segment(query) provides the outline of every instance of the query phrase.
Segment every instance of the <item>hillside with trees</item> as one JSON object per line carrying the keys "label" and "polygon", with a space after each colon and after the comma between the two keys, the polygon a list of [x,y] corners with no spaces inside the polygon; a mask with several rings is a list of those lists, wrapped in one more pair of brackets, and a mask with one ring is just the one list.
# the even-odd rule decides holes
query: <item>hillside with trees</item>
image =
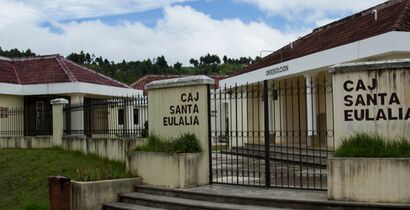
{"label": "hillside with trees", "polygon": [[[177,62],[174,64],[169,64],[165,57],[162,55],[155,58],[135,61],[124,61],[116,63],[100,56],[96,56],[91,53],[81,51],[78,53],[72,53],[67,56],[67,59],[103,74],[125,83],[130,84],[147,74],[186,74],[190,75],[203,74],[209,75],[218,74],[229,74],[259,59],[259,56],[254,59],[249,57],[229,58],[225,55],[222,59],[217,55],[209,54],[209,53],[198,58],[191,58],[189,61],[192,66],[183,66],[182,62]],[[4,50],[0,48],[0,56],[7,57],[20,57],[35,56],[36,54],[29,49],[22,51],[16,49]]]}

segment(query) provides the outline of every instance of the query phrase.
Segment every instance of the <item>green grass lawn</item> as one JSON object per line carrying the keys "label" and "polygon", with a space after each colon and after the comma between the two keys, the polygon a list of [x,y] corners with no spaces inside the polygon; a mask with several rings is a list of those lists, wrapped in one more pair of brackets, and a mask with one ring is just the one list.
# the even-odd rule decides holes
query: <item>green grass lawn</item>
{"label": "green grass lawn", "polygon": [[30,210],[49,209],[48,176],[59,175],[66,176],[73,180],[87,181],[94,180],[100,180],[117,178],[130,177],[130,175],[126,173],[125,164],[100,158],[94,155],[85,155],[79,152],[65,151],[61,149],[54,148],[52,149],[0,149],[0,210],[18,210],[23,209]]}

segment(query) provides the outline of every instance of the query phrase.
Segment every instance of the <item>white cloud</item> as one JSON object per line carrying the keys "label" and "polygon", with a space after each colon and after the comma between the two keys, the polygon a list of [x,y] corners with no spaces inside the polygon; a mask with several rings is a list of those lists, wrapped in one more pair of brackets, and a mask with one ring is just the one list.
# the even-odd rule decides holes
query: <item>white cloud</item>
{"label": "white cloud", "polygon": [[[174,3],[185,2],[190,0],[20,0],[19,2],[27,7],[36,8],[45,15],[46,15],[49,20],[74,19],[81,18],[96,17],[129,13],[134,12],[140,12],[153,9],[160,8],[174,4]],[[9,0],[1,0],[4,1],[11,1]]]}
{"label": "white cloud", "polygon": [[0,28],[5,25],[8,24],[12,24],[27,23],[29,22],[34,23],[44,18],[44,16],[37,10],[27,5],[20,2],[11,1],[7,0],[0,0]]}
{"label": "white cloud", "polygon": [[387,0],[345,0],[341,1],[337,0],[241,0],[257,7],[261,10],[266,12],[270,15],[277,15],[285,17],[289,20],[294,20],[298,21],[301,20],[314,23],[318,20],[323,19],[329,14],[343,15],[346,13],[357,12],[368,8],[376,5]]}
{"label": "white cloud", "polygon": [[71,52],[78,52],[82,50],[118,61],[125,60],[139,60],[164,55],[171,64],[180,61],[187,65],[190,58],[196,58],[209,52],[222,56],[226,54],[230,57],[249,56],[257,56],[261,50],[269,49],[273,51],[308,31],[304,29],[293,32],[281,32],[261,22],[253,22],[245,23],[237,19],[216,20],[187,6],[169,6],[164,9],[164,16],[152,29],[138,22],[125,22],[119,25],[109,25],[98,20],[84,21],[85,22],[53,23],[63,32],[57,34],[51,32],[47,29],[31,22],[24,22],[4,23],[0,30],[0,46],[7,49],[16,47],[22,49],[30,49],[41,54],[59,53],[65,55]]}

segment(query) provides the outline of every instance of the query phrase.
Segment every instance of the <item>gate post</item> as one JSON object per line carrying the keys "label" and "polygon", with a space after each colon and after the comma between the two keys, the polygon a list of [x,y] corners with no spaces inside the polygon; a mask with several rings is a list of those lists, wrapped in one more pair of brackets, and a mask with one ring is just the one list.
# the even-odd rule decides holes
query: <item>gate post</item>
{"label": "gate post", "polygon": [[373,134],[377,134],[384,138],[388,138],[408,137],[410,133],[410,102],[408,97],[410,84],[410,59],[400,59],[396,60],[389,60],[340,64],[331,67],[331,71],[333,80],[334,122],[335,126],[334,137],[334,144],[335,148],[341,145],[343,139],[360,132]]}
{"label": "gate post", "polygon": [[164,80],[151,82],[144,87],[148,90],[148,104],[149,110],[148,114],[149,118],[149,134],[159,135],[157,136],[172,138],[177,137],[184,133],[194,133],[199,140],[202,151],[199,158],[198,164],[192,165],[190,172],[194,177],[196,185],[204,185],[209,184],[210,178],[210,151],[209,141],[210,123],[209,119],[210,111],[209,85],[214,84],[214,80],[205,76],[190,76],[188,77]]}
{"label": "gate post", "polygon": [[51,100],[50,102],[52,106],[52,122],[53,126],[52,141],[52,146],[62,146],[62,138],[64,131],[64,117],[63,108],[65,104],[68,104],[68,100],[63,98],[59,98],[57,99]]}
{"label": "gate post", "polygon": [[270,149],[269,130],[269,104],[268,97],[269,99],[268,88],[268,80],[264,80],[263,92],[264,110],[264,134],[265,154],[265,186],[269,188],[271,184],[270,179]]}

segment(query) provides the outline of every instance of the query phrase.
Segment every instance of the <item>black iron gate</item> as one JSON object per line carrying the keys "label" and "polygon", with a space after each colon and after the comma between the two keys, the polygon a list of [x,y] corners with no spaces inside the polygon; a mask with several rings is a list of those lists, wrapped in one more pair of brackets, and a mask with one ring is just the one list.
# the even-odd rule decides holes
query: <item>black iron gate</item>
{"label": "black iron gate", "polygon": [[223,87],[219,89],[210,89],[209,93],[210,115],[210,130],[211,182],[216,183],[242,185],[326,190],[327,176],[326,172],[327,158],[333,154],[334,147],[333,130],[333,106],[332,87],[330,75],[324,74],[316,77],[297,77],[275,81],[267,81],[239,86]]}

